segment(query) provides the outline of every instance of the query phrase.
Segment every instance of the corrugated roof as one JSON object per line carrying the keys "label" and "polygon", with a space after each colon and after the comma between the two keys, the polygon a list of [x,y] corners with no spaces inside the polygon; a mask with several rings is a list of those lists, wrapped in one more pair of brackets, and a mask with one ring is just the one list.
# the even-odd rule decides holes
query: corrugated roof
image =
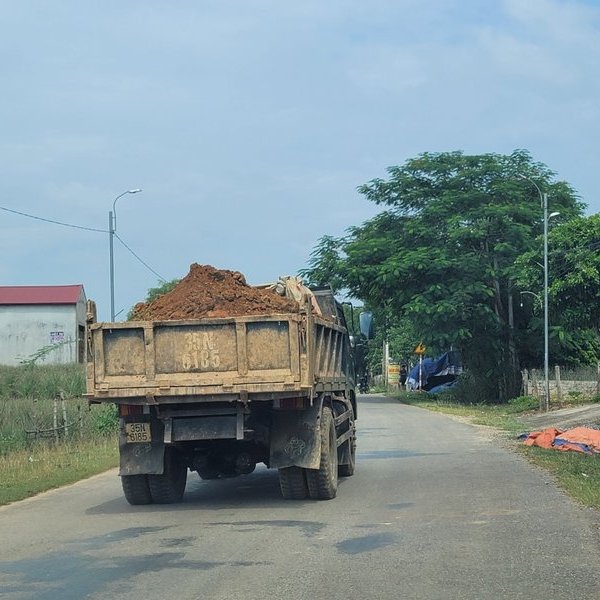
{"label": "corrugated roof", "polygon": [[0,305],[55,304],[76,304],[78,301],[83,291],[83,284],[75,285],[45,286],[0,286]]}

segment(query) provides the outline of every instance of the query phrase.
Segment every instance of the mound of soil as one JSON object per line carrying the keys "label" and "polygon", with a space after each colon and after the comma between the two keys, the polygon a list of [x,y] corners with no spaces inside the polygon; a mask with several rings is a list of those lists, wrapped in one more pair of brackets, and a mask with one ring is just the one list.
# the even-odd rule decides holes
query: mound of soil
{"label": "mound of soil", "polygon": [[169,292],[149,303],[139,303],[134,308],[134,320],[161,320],[194,319],[209,317],[215,318],[261,314],[299,312],[299,305],[294,301],[283,297],[268,289],[259,289],[248,286],[244,276],[238,271],[220,270],[208,265],[201,265],[193,263],[188,274]]}

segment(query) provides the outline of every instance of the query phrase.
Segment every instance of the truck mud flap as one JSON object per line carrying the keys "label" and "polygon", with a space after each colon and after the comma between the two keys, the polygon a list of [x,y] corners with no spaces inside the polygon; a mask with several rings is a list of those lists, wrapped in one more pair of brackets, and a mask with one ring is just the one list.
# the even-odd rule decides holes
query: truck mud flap
{"label": "truck mud flap", "polygon": [[119,475],[159,474],[163,474],[164,468],[164,428],[161,422],[153,419],[151,422],[151,442],[143,442],[129,443],[128,444],[123,421],[120,428],[119,437],[120,465]]}
{"label": "truck mud flap", "polygon": [[294,466],[311,469],[319,469],[321,451],[320,418],[322,406],[322,400],[315,400],[312,407],[303,411],[276,411],[273,416],[270,445],[270,460],[269,467],[274,468],[284,468]]}

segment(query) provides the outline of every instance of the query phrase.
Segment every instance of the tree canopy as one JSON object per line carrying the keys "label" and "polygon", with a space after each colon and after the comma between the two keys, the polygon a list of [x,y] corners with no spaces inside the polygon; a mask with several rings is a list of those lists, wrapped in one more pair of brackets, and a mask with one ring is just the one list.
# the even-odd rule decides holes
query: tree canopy
{"label": "tree canopy", "polygon": [[[157,286],[150,288],[147,291],[146,297],[144,301],[147,303],[151,302],[161,296],[171,291],[181,280],[180,278],[176,278],[169,281],[164,281],[160,282]],[[129,310],[127,317],[128,320],[132,320],[135,312],[135,306]]]}
{"label": "tree canopy", "polygon": [[[550,348],[551,355],[562,358],[563,364],[574,365],[582,362],[588,364],[600,358],[600,342],[598,334],[600,327],[600,214],[587,217],[578,217],[558,226],[553,226],[549,232],[549,300]],[[518,284],[530,298],[524,303],[530,310],[526,317],[530,319],[528,330],[538,334],[530,336],[530,340],[539,341],[543,319],[541,302],[531,300],[536,297],[529,290],[543,290],[543,272],[540,267],[543,257],[541,250],[537,248],[525,253],[517,260]],[[532,361],[531,357],[524,356],[528,363]]]}
{"label": "tree canopy", "polygon": [[464,362],[479,378],[479,385],[486,386],[491,400],[503,400],[518,393],[520,386],[519,330],[529,322],[520,309],[520,270],[517,260],[526,253],[539,251],[543,229],[543,213],[540,206],[540,189],[548,194],[551,210],[561,212],[556,223],[563,223],[580,216],[584,207],[569,184],[557,180],[549,168],[533,160],[527,151],[519,150],[509,155],[489,154],[470,156],[460,152],[426,153],[409,160],[402,166],[389,167],[387,179],[376,179],[360,187],[359,191],[369,200],[385,208],[382,213],[359,226],[353,227],[341,238],[324,237],[317,245],[303,275],[316,284],[332,279],[368,306],[384,310],[396,320],[408,318],[424,343],[442,350],[453,346],[462,349]]}

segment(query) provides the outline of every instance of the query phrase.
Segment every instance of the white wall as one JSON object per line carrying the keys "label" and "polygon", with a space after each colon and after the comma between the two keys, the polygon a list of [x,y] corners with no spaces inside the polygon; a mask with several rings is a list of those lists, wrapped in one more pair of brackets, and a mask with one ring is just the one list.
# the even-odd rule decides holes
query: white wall
{"label": "white wall", "polygon": [[[78,361],[78,325],[85,325],[85,304],[82,299],[75,305],[0,305],[0,364],[17,365],[21,359],[29,357],[42,348],[55,344],[56,348],[47,354],[44,359],[38,360],[39,364],[60,364]],[[61,344],[60,339],[68,343]]]}

